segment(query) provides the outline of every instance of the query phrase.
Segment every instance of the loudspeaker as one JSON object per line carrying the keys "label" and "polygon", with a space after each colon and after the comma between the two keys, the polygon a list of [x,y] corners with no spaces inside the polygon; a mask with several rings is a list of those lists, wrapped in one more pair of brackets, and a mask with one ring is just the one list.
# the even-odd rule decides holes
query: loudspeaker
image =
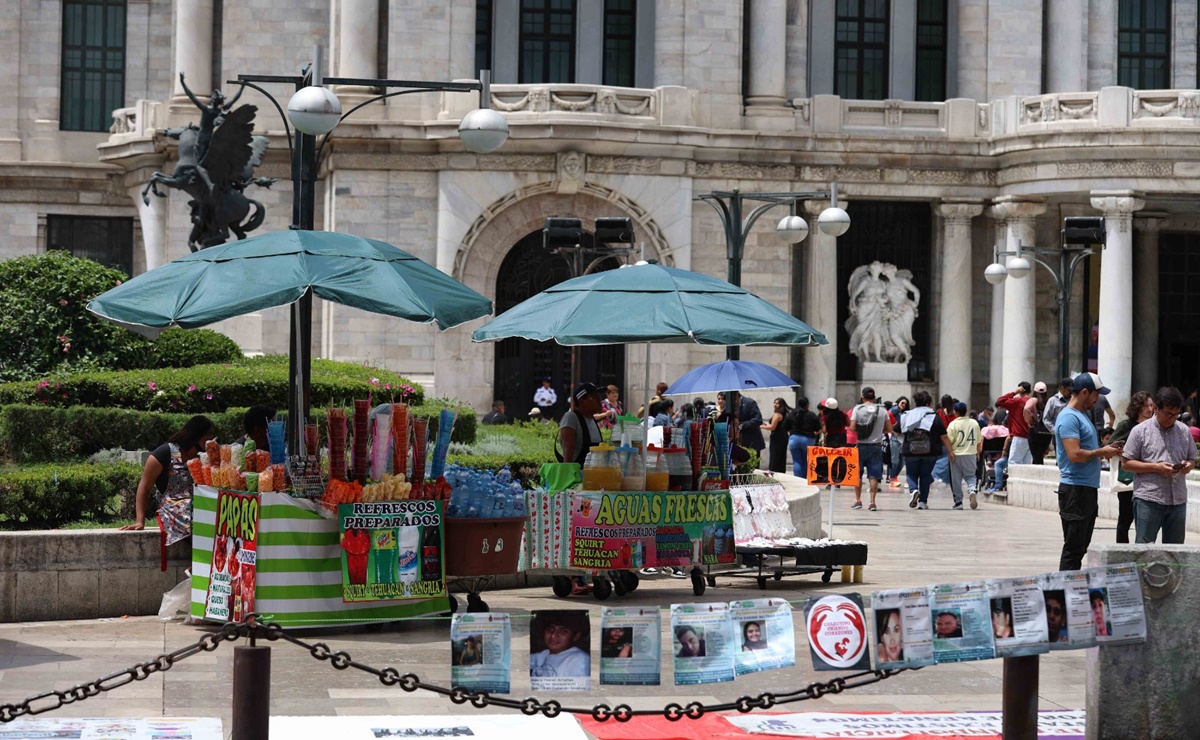
{"label": "loudspeaker", "polygon": [[1101,217],[1068,217],[1064,219],[1063,234],[1063,242],[1067,245],[1084,245],[1105,244],[1106,234],[1105,219]]}
{"label": "loudspeaker", "polygon": [[624,244],[634,244],[634,236],[632,220],[626,217],[601,217],[596,219],[595,238],[597,242],[607,244],[619,243]]}
{"label": "loudspeaker", "polygon": [[543,231],[543,239],[544,247],[548,250],[561,247],[573,248],[582,245],[584,232],[581,220],[576,218],[555,218],[546,218]]}

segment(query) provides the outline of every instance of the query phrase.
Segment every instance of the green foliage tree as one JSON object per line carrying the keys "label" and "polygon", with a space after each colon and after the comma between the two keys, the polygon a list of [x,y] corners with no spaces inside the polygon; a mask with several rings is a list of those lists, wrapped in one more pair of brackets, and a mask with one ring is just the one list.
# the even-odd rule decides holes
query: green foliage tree
{"label": "green foliage tree", "polygon": [[153,342],[151,352],[152,361],[151,366],[157,368],[173,367],[183,368],[212,363],[225,363],[241,360],[244,356],[239,346],[233,340],[218,332],[206,329],[183,329],[174,327],[166,330]]}

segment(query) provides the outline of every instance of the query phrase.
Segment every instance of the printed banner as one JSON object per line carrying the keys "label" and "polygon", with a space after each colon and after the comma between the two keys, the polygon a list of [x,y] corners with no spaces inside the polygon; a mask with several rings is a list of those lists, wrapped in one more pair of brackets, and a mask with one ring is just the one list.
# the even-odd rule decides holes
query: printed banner
{"label": "printed banner", "polygon": [[676,685],[700,684],[733,681],[735,677],[735,662],[730,643],[731,623],[729,605],[724,603],[704,604],[674,604],[671,608],[672,648],[674,656],[674,676]]}
{"label": "printed banner", "polygon": [[531,687],[533,691],[586,691],[590,689],[591,660],[589,616],[587,610],[534,610],[530,628],[530,664]]}
{"label": "printed banner", "polygon": [[1042,579],[1035,576],[1011,579],[995,579],[986,581],[990,607],[991,625],[994,640],[996,657],[1010,657],[1040,654],[1049,651],[1045,603],[1043,598]]}
{"label": "printed banner", "polygon": [[1144,642],[1146,638],[1146,627],[1144,603],[1140,580],[1136,563],[1120,563],[1089,569],[1089,604],[1095,626],[1096,639],[1099,644],[1131,644]]}
{"label": "printed banner", "polygon": [[52,738],[62,740],[222,740],[224,736],[220,718],[167,718],[150,719],[120,718],[58,718],[18,719],[8,724],[0,724],[0,740],[37,740]]}
{"label": "printed banner", "polygon": [[858,485],[860,477],[859,455],[857,447],[843,447],[837,448],[810,446],[808,450],[808,462],[807,483],[812,484],[826,484],[850,486]]}
{"label": "printed banner", "polygon": [[510,692],[511,652],[511,627],[509,615],[497,613],[454,614],[451,626],[451,678],[453,686],[473,691],[482,691],[505,694]]}
{"label": "printed banner", "polygon": [[225,490],[218,491],[215,530],[212,554],[212,568],[205,603],[205,619],[235,623],[254,611],[258,528],[260,501],[257,495]]}
{"label": "printed banner", "polygon": [[868,670],[870,666],[864,605],[858,593],[809,598],[805,605],[806,632],[814,669],[822,671]]}
{"label": "printed banner", "polygon": [[403,500],[386,502],[341,504],[338,508],[342,562],[342,592],[345,603],[435,598],[445,595],[441,501],[428,500]]}
{"label": "printed banner", "polygon": [[661,617],[658,608],[618,608],[604,607],[601,612],[600,639],[600,683],[612,685],[661,685]]}
{"label": "printed banner", "polygon": [[792,608],[785,599],[775,598],[731,602],[730,606],[736,644],[735,665],[737,675],[795,665],[795,641]]}
{"label": "printed banner", "polygon": [[[803,738],[874,738],[878,740],[930,740],[934,738],[974,738],[1000,740],[1002,731],[1002,713],[998,712],[941,713],[935,712],[871,713],[806,712],[782,714],[729,714],[721,717],[746,733]],[[1041,740],[1063,740],[1085,737],[1085,714],[1083,710],[1038,711],[1037,737]]]}
{"label": "printed banner", "polygon": [[994,641],[991,628],[990,609],[987,590],[982,582],[935,585],[931,590],[931,611],[934,624],[932,632],[935,662],[942,663],[990,659],[995,657]]}
{"label": "printed banner", "polygon": [[1097,644],[1093,615],[1090,604],[1088,574],[1083,571],[1058,571],[1043,575],[1043,596],[1050,650],[1078,649],[1092,647]]}
{"label": "printed banner", "polygon": [[925,666],[934,664],[932,623],[929,591],[923,588],[879,591],[872,595],[872,609],[874,618],[875,666],[877,670]]}
{"label": "printed banner", "polygon": [[735,561],[733,517],[730,494],[726,491],[708,492],[585,492],[572,494],[570,562],[572,567],[594,570],[625,569],[649,567],[730,564]]}

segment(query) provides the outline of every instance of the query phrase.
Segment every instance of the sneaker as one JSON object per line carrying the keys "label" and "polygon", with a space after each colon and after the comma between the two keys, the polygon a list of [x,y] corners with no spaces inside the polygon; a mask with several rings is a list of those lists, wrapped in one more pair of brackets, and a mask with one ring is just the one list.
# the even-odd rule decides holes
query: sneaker
{"label": "sneaker", "polygon": [[919,490],[915,490],[911,492],[909,504],[909,508],[916,508],[918,504],[919,494],[920,496]]}
{"label": "sneaker", "polygon": [[971,510],[977,509],[978,505],[977,498],[977,494],[972,491],[969,495],[969,500]]}
{"label": "sneaker", "polygon": [[648,568],[643,568],[639,571],[641,575],[648,576],[653,576],[658,574],[658,569],[651,567],[646,567]]}
{"label": "sneaker", "polygon": [[873,512],[878,510],[876,504],[872,502],[869,506],[869,511]]}
{"label": "sneaker", "polygon": [[954,505],[951,510],[963,510],[963,504],[960,502],[954,504]]}
{"label": "sneaker", "polygon": [[674,568],[670,570],[670,576],[676,578],[681,579],[685,579],[689,577],[685,570],[681,568]]}
{"label": "sneaker", "polygon": [[926,510],[929,508],[928,507],[927,503],[923,502],[919,502],[916,507],[920,510]]}
{"label": "sneaker", "polygon": [[862,509],[863,507],[861,501],[857,501],[850,507],[853,509]]}

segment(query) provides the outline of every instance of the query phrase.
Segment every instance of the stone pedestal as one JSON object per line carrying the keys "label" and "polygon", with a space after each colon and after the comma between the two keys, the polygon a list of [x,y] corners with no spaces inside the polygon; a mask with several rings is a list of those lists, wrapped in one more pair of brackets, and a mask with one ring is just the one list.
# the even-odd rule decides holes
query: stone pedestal
{"label": "stone pedestal", "polygon": [[908,366],[902,363],[859,362],[859,387],[856,391],[855,396],[865,386],[869,386],[875,390],[877,399],[881,400],[894,400],[901,396],[912,397],[912,386],[908,381]]}

